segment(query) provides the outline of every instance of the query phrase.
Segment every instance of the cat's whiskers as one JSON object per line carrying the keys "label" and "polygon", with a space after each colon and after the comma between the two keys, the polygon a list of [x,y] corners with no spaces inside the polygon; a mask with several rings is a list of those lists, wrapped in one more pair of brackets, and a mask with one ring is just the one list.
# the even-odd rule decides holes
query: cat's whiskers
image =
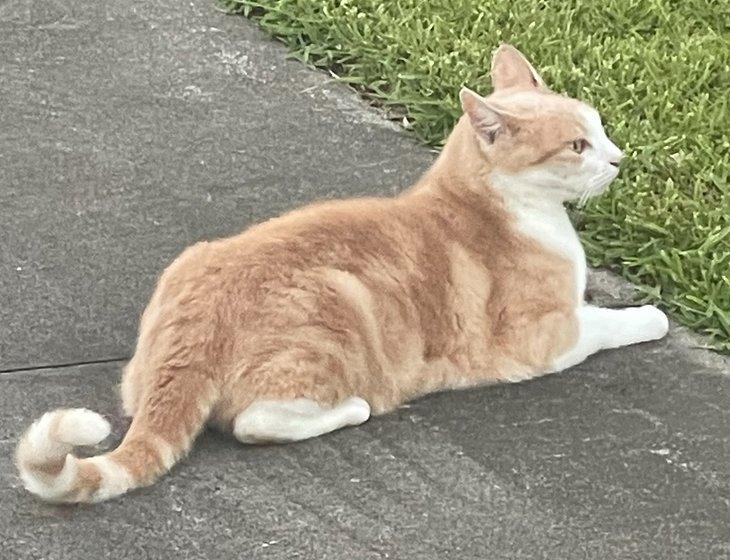
{"label": "cat's whiskers", "polygon": [[594,195],[599,193],[604,187],[610,183],[613,177],[610,170],[601,173],[592,179],[588,184],[581,194],[577,204],[578,208],[583,208],[587,203],[588,200]]}

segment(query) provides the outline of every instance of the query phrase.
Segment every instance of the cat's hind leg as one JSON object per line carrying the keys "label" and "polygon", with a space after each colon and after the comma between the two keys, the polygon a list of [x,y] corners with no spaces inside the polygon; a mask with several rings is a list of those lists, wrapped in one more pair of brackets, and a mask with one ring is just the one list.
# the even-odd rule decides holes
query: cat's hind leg
{"label": "cat's hind leg", "polygon": [[233,432],[236,438],[243,443],[281,443],[299,441],[318,436],[348,426],[364,423],[370,416],[370,405],[360,397],[351,397],[330,408],[324,408],[312,399],[300,398],[289,400],[259,400],[254,402],[235,418]]}

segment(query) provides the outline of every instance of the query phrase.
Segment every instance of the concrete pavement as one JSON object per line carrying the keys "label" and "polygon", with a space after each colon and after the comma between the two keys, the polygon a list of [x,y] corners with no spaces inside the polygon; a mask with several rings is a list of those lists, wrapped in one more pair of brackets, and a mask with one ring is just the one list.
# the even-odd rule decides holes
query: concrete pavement
{"label": "concrete pavement", "polygon": [[[91,0],[48,1],[6,0],[0,4],[0,329],[0,554],[11,559],[242,558],[711,559],[730,558],[730,380],[727,360],[690,347],[692,341],[675,328],[666,341],[601,354],[567,373],[523,384],[436,395],[366,424],[305,443],[279,447],[243,447],[227,437],[205,433],[191,455],[155,486],[99,506],[65,507],[43,505],[21,489],[11,458],[19,434],[41,413],[57,406],[87,406],[113,419],[117,440],[124,430],[115,389],[123,359],[131,354],[138,317],[161,270],[181,249],[196,240],[239,232],[248,224],[317,198],[394,192],[408,185],[429,163],[433,156],[367,107],[351,91],[287,58],[284,49],[243,18],[224,16],[210,0],[99,3]],[[594,277],[594,297],[611,304],[627,303],[628,288],[604,274]]]}

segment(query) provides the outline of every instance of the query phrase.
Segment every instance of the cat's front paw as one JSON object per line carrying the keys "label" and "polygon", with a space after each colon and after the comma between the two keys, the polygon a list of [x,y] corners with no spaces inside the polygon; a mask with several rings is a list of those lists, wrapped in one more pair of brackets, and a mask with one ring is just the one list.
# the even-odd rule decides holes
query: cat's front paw
{"label": "cat's front paw", "polygon": [[631,309],[636,319],[635,327],[636,331],[640,337],[641,341],[657,340],[663,338],[667,333],[669,329],[669,322],[667,317],[664,312],[652,305],[646,305]]}

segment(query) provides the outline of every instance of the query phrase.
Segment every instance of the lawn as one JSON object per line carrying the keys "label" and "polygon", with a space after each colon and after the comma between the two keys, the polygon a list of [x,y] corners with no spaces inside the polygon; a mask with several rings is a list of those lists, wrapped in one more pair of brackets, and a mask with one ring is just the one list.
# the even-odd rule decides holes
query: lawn
{"label": "lawn", "polygon": [[592,265],[611,268],[640,287],[645,300],[657,302],[677,320],[708,336],[712,347],[730,352],[730,186],[730,2],[703,0],[605,0],[601,2],[518,0],[339,0],[222,0],[228,9],[254,17],[263,28],[286,43],[296,57],[309,64],[330,69],[400,120],[423,142],[439,147],[459,115],[458,92],[463,84],[485,94],[490,91],[488,72],[492,50],[503,40],[514,44],[530,58],[550,87],[593,104],[602,114],[611,138],[629,155],[620,177],[607,194],[572,214]]}

